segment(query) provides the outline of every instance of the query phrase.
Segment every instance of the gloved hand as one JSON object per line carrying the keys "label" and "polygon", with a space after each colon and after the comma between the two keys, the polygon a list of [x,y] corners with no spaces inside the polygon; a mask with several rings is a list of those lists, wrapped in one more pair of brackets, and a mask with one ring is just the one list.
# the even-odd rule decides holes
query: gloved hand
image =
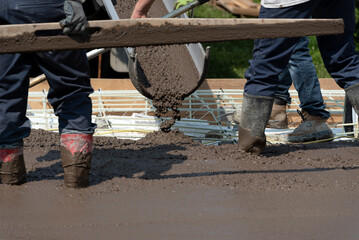
{"label": "gloved hand", "polygon": [[76,34],[80,34],[84,32],[86,28],[86,16],[83,9],[82,4],[84,1],[80,0],[65,0],[64,5],[64,10],[66,17],[66,18],[60,21],[60,24],[63,29],[63,33],[69,35]]}

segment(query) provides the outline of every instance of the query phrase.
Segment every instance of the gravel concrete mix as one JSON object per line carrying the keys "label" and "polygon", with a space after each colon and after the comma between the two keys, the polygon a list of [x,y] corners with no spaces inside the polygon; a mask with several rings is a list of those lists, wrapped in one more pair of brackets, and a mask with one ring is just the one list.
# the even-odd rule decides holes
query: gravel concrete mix
{"label": "gravel concrete mix", "polygon": [[176,131],[168,133],[158,132],[152,133],[137,142],[96,136],[89,187],[84,189],[67,189],[63,184],[63,172],[61,165],[58,134],[33,129],[31,136],[25,140],[25,158],[28,175],[28,182],[20,186],[9,186],[0,184],[0,239],[327,239],[356,239],[359,235],[358,223],[359,219],[359,181],[358,142],[337,142],[300,145],[279,145],[269,146],[262,156],[255,156],[242,152],[236,145],[226,144],[219,146],[205,146]]}

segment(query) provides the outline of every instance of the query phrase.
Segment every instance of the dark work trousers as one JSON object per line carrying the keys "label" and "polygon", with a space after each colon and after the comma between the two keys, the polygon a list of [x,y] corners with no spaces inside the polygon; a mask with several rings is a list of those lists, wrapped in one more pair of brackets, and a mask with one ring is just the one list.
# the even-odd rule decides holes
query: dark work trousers
{"label": "dark work trousers", "polygon": [[[0,145],[13,145],[20,144],[23,138],[29,136],[30,132],[30,122],[26,115],[29,80],[28,74],[31,68],[36,64],[46,76],[50,87],[48,93],[48,100],[53,107],[55,113],[59,118],[59,132],[81,132],[90,134],[94,132],[96,125],[91,123],[92,105],[89,94],[93,92],[90,82],[88,61],[86,55],[86,51],[76,51],[47,52],[23,54],[6,54],[0,55]],[[64,0],[0,0],[0,24],[15,24],[28,23],[57,22],[65,17],[63,10]]]}
{"label": "dark work trousers", "polygon": [[[356,53],[353,38],[355,23],[354,0],[347,0],[343,1],[333,0],[312,0],[306,3],[284,8],[267,8],[261,7],[259,18],[327,18],[331,19],[340,18],[344,18],[345,28],[345,33],[340,35],[321,36],[317,38],[318,45],[325,65],[328,71],[340,87],[347,88],[354,85],[359,84],[359,57]],[[292,53],[300,38],[278,38],[276,39],[261,39],[255,40],[255,45],[253,51],[253,58],[250,62],[250,66],[245,75],[247,81],[244,92],[251,95],[273,97],[276,91],[278,83],[278,76],[286,67]]]}
{"label": "dark work trousers", "polygon": [[293,83],[297,91],[300,102],[299,107],[313,116],[319,116],[323,119],[329,119],[331,113],[326,110],[319,83],[316,70],[311,57],[308,46],[310,40],[306,37],[301,37],[298,43],[295,47],[290,58],[288,66],[285,69],[279,76],[279,82],[275,96],[275,97],[283,100],[290,104],[291,98],[289,93],[289,89]]}

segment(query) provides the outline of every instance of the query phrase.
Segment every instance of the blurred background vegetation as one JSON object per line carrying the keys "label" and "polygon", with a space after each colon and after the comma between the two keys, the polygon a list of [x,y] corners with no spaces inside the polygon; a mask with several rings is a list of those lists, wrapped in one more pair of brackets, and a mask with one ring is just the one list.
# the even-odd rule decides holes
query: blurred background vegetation
{"label": "blurred background vegetation", "polygon": [[[248,62],[252,56],[253,40],[243,40],[241,41],[211,43],[203,43],[203,47],[209,46],[211,47],[210,56],[210,66],[207,78],[243,78],[245,72],[249,65]],[[195,9],[194,13],[194,17],[201,18],[231,18],[242,17],[240,16],[235,16],[228,12],[215,6],[205,4]],[[316,37],[309,37],[310,41],[309,47],[317,73],[319,78],[331,78],[325,68],[316,42]],[[359,25],[358,21],[359,11],[359,0],[357,0],[356,3],[357,28],[356,29],[355,36],[356,46],[359,46],[359,30],[358,32]],[[261,0],[255,0],[253,1],[259,3]]]}

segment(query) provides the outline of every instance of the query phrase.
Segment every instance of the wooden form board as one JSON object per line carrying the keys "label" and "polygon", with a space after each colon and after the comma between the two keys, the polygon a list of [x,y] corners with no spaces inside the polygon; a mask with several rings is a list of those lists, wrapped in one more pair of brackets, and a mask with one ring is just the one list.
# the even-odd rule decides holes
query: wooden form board
{"label": "wooden form board", "polygon": [[181,44],[188,43],[226,41],[265,38],[296,37],[314,35],[323,35],[340,34],[344,32],[344,24],[342,19],[213,19],[186,19],[182,18],[178,19],[147,18],[145,19],[137,19],[90,21],[88,26],[92,32],[84,38],[64,36],[64,35],[47,36],[50,30],[61,30],[59,23],[20,24],[6,25],[0,25],[0,53],[32,52],[81,49],[105,48],[118,47],[129,47],[153,45]]}

